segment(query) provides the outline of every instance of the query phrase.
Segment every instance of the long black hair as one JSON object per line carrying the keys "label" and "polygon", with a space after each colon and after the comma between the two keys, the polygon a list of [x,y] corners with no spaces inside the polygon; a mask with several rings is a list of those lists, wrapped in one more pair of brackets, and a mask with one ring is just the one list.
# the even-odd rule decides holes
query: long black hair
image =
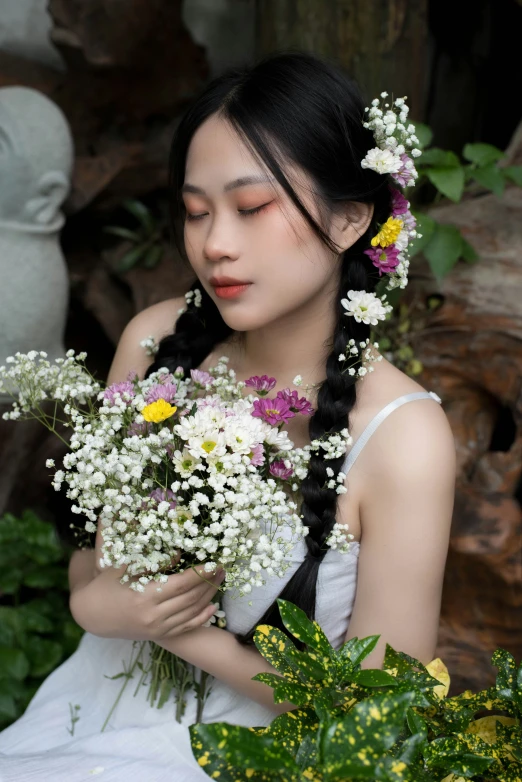
{"label": "long black hair", "polygon": [[[339,250],[301,202],[284,173],[284,161],[289,160],[306,171],[314,183],[319,215],[332,215],[348,202],[362,202],[374,205],[373,217],[366,233],[341,255],[340,286],[333,304],[336,319],[325,369],[326,378],[319,387],[316,412],[309,418],[309,435],[311,440],[349,428],[349,415],[355,404],[357,374],[341,373],[338,355],[346,350],[347,341],[354,338],[356,345],[370,337],[370,326],[345,316],[340,300],[351,290],[374,291],[379,278],[378,271],[363,251],[370,246],[370,239],[391,214],[391,197],[388,177],[361,166],[362,160],[375,143],[371,130],[363,128],[365,104],[357,86],[338,66],[325,59],[301,51],[287,50],[260,59],[253,65],[231,68],[208,84],[182,117],[176,129],[172,143],[169,166],[171,213],[175,241],[182,256],[187,259],[178,231],[186,213],[180,190],[184,180],[187,151],[192,138],[202,123],[214,114],[228,121],[255,156],[266,164],[316,234],[338,256]],[[337,476],[344,457],[324,462],[323,449],[312,454],[307,476],[302,485],[301,515],[310,532],[306,538],[308,552],[303,562],[278,596],[299,606],[312,620],[315,614],[316,586],[319,565],[327,549],[325,542],[335,523],[338,493],[326,487],[326,468],[331,467]],[[188,306],[177,320],[174,333],[162,338],[154,362],[146,374],[165,366],[173,371],[180,365],[187,373],[201,364],[215,346],[234,332],[224,321],[212,299],[196,280],[191,289],[200,287],[202,296],[201,307]],[[235,635],[241,643],[252,643],[257,624],[268,624],[286,631],[281,621],[276,600],[248,632]],[[355,371],[362,365],[359,355]]]}

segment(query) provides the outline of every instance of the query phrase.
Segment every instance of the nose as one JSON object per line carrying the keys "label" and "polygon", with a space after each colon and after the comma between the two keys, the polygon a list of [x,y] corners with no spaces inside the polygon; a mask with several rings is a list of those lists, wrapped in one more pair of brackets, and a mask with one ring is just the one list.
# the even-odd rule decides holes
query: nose
{"label": "nose", "polygon": [[215,262],[225,259],[236,260],[239,255],[237,244],[237,238],[236,229],[231,225],[231,221],[224,215],[220,218],[215,214],[209,222],[210,226],[203,247],[203,254],[206,259],[210,261]]}

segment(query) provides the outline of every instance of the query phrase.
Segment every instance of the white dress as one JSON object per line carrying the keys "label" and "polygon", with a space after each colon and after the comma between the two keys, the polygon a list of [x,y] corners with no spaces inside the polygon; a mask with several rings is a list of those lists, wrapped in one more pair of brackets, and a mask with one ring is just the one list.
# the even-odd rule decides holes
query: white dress
{"label": "white dress", "polygon": [[[112,680],[104,677],[119,673],[130,659],[133,649],[133,641],[102,638],[85,632],[76,651],[46,678],[36,693],[23,716],[0,734],[0,782],[83,782],[99,775],[102,782],[208,782],[209,778],[193,758],[188,727],[195,722],[196,700],[191,690],[187,694],[187,704],[182,723],[175,721],[173,696],[160,710],[146,702],[147,687],[143,687],[134,698],[136,677],[129,682],[103,734],[101,728],[122,686],[122,679]],[[316,617],[333,647],[337,649],[343,644],[355,600],[358,560],[360,544],[353,540],[348,554],[329,549],[320,564],[317,584]],[[242,598],[223,598],[228,630],[239,633],[248,630],[280,593],[285,579],[289,579],[302,562],[306,552],[305,540],[300,540],[289,555],[290,565],[283,579],[266,577],[268,583]],[[217,679],[211,679],[212,689],[204,707],[203,718],[204,723],[222,721],[247,726],[267,726],[276,714]],[[416,392],[397,398],[377,414],[348,453],[343,469],[347,473],[367,441],[384,418],[403,403],[421,398],[440,400],[434,392]],[[69,704],[81,706],[72,737],[68,730],[71,725]]]}

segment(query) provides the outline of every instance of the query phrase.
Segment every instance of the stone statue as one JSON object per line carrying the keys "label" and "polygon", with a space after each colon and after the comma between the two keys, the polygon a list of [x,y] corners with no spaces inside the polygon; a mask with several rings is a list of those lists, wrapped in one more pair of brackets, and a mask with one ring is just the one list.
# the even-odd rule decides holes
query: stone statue
{"label": "stone statue", "polygon": [[63,342],[68,302],[68,274],[59,242],[59,233],[65,220],[60,208],[69,191],[74,154],[72,138],[66,118],[58,107],[40,92],[21,86],[0,88],[0,365],[4,364],[6,357],[18,351],[45,350],[50,360],[65,354]]}

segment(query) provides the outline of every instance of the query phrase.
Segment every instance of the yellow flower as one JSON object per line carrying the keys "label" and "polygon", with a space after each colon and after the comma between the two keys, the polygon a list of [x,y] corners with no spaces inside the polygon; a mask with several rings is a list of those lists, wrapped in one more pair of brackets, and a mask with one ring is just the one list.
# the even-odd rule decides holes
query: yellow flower
{"label": "yellow flower", "polygon": [[151,422],[158,423],[165,420],[171,416],[176,412],[177,407],[171,405],[163,399],[160,399],[146,406],[141,412],[146,421]]}
{"label": "yellow flower", "polygon": [[380,231],[376,236],[372,238],[371,243],[373,247],[378,246],[385,247],[394,243],[398,237],[403,227],[403,223],[402,220],[391,217],[382,226]]}

